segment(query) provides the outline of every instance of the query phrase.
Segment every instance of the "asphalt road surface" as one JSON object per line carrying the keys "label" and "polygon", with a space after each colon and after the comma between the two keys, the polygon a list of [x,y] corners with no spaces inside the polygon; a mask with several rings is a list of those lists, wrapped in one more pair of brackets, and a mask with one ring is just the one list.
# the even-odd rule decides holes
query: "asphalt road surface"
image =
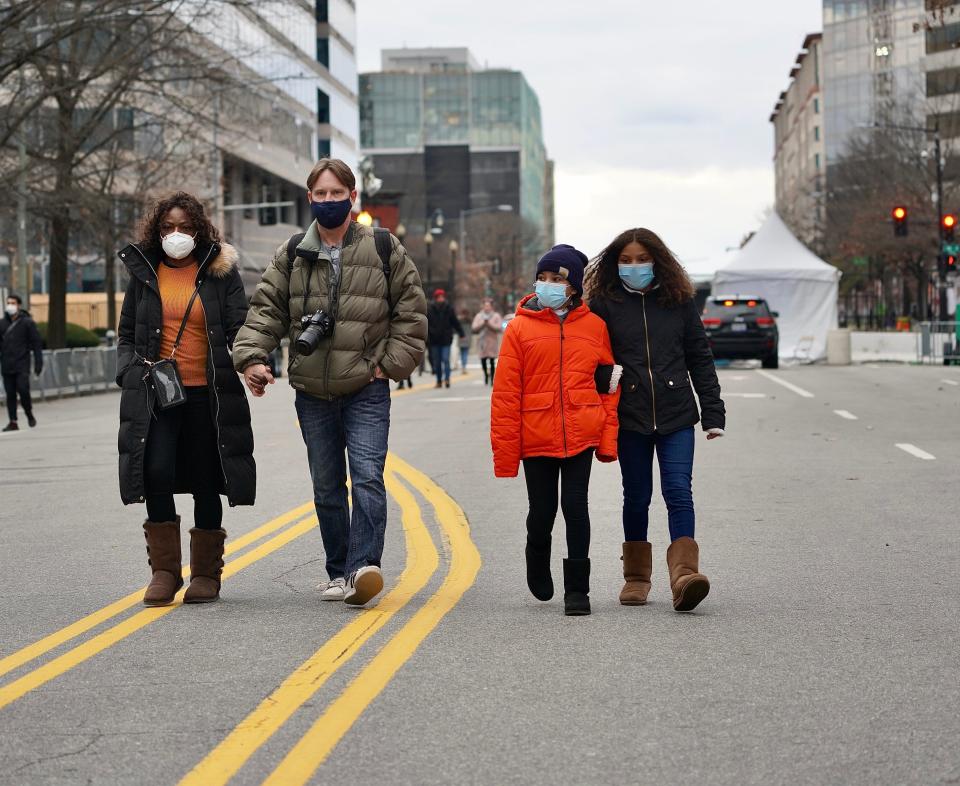
{"label": "asphalt road surface", "polygon": [[[147,610],[138,603],[148,571],[140,526],[144,509],[121,506],[116,479],[117,394],[93,396],[38,405],[39,428],[0,436],[0,784],[283,784],[318,783],[456,784],[960,784],[960,517],[960,368],[867,367],[720,370],[728,414],[727,437],[709,443],[698,433],[694,487],[703,570],[712,580],[712,593],[693,615],[672,612],[664,555],[668,542],[664,503],[655,498],[650,525],[655,558],[652,599],[646,607],[620,607],[620,491],[617,465],[596,465],[591,490],[593,615],[564,618],[561,597],[541,604],[527,592],[523,573],[524,481],[493,479],[488,438],[488,393],[475,372],[440,392],[423,383],[393,400],[385,596],[375,608],[361,611],[320,601],[314,585],[324,578],[321,540],[315,524],[304,451],[285,380],[253,404],[259,483],[257,507],[226,509],[229,552],[221,602]],[[561,521],[555,537],[555,579],[564,553]]]}

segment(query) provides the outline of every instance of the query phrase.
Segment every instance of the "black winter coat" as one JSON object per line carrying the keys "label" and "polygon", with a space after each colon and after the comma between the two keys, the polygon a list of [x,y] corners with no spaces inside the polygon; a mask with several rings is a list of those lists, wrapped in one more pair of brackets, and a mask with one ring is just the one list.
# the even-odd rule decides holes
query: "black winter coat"
{"label": "black winter coat", "polygon": [[[211,411],[218,434],[217,441],[223,479],[221,493],[226,494],[230,505],[253,505],[255,499],[256,479],[250,411],[243,384],[234,370],[230,350],[247,312],[247,302],[237,264],[238,256],[233,246],[214,244],[206,247],[198,246],[194,255],[198,262],[199,300],[204,310],[209,348],[207,374]],[[156,270],[160,262],[160,254],[146,254],[136,245],[130,244],[120,251],[119,256],[130,272],[131,278],[124,297],[118,332],[117,384],[122,388],[118,442],[120,492],[124,504],[144,502],[144,458],[155,394],[144,380],[145,367],[136,357],[159,360],[163,320]],[[175,491],[181,493],[189,491],[189,479],[178,477]]]}
{"label": "black winter coat", "polygon": [[452,307],[447,300],[442,303],[432,302],[427,308],[428,330],[428,336],[427,341],[429,345],[451,346],[454,332],[461,337],[465,335],[464,331]]}
{"label": "black winter coat", "polygon": [[19,374],[30,371],[31,354],[34,359],[34,372],[39,374],[43,365],[43,343],[35,322],[27,311],[21,310],[17,319],[13,320],[6,314],[0,321],[0,370],[7,375]]}
{"label": "black winter coat", "polygon": [[608,296],[593,299],[588,306],[607,324],[616,363],[624,367],[618,415],[621,429],[649,434],[657,433],[668,434],[696,424],[701,419],[693,391],[699,399],[704,430],[725,427],[725,409],[711,351],[694,300],[671,308],[661,303],[658,288],[645,294],[624,292],[618,301]]}

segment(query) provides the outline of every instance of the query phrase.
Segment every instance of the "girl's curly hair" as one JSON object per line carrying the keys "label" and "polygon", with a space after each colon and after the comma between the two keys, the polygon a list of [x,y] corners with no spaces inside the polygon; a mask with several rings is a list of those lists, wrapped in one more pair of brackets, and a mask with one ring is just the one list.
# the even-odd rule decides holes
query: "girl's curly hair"
{"label": "girl's curly hair", "polygon": [[665,305],[674,306],[687,302],[695,297],[695,289],[686,272],[660,237],[650,230],[643,228],[633,228],[625,231],[619,235],[598,255],[592,260],[585,279],[585,298],[589,301],[606,298],[618,301],[623,297],[624,292],[618,270],[619,257],[625,246],[632,242],[637,242],[644,246],[653,258],[656,281],[660,285],[659,298]]}
{"label": "girl's curly hair", "polygon": [[167,213],[174,208],[180,208],[186,213],[197,232],[196,242],[198,246],[210,244],[221,241],[220,233],[207,217],[202,203],[194,196],[181,190],[170,196],[159,200],[148,210],[140,222],[139,233],[139,244],[144,251],[161,252],[161,241],[160,226]]}

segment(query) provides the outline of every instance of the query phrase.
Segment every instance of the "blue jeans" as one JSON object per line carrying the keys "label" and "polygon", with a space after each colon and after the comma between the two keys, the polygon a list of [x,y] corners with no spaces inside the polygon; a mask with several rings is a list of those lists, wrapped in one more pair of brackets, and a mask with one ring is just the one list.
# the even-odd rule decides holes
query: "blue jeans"
{"label": "blue jeans", "polygon": [[[387,451],[391,401],[389,383],[378,379],[354,394],[328,401],[316,398],[298,391],[296,395],[296,409],[303,438],[306,446],[313,487],[315,505],[326,555],[326,569],[331,579],[346,576],[367,565],[379,566],[383,550],[387,516],[387,502],[383,475]],[[348,506],[347,489],[347,461],[349,466],[352,489],[352,517]]]}
{"label": "blue jeans", "polygon": [[465,371],[467,367],[469,351],[469,347],[460,347],[461,369]]}
{"label": "blue jeans", "polygon": [[668,520],[671,542],[683,536],[694,538],[695,516],[692,495],[692,472],[695,438],[694,428],[690,427],[673,433],[648,435],[641,433],[621,430],[618,439],[618,449],[624,495],[623,517],[624,537],[626,541],[647,541],[649,506],[652,498],[653,478],[653,457],[656,450],[660,472],[661,489],[668,511]]}
{"label": "blue jeans", "polygon": [[431,365],[438,384],[442,383],[450,380],[451,373],[450,362],[450,345],[432,344],[429,347]]}

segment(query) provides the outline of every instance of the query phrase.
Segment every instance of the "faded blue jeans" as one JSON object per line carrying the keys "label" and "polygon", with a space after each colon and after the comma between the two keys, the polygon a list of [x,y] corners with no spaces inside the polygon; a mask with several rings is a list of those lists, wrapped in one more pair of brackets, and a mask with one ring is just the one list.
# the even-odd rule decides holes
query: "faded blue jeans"
{"label": "faded blue jeans", "polygon": [[451,373],[450,357],[451,345],[431,344],[429,348],[431,364],[437,380],[437,385],[450,381]]}
{"label": "faded blue jeans", "polygon": [[671,542],[684,536],[693,538],[695,533],[695,515],[692,494],[692,473],[695,439],[694,427],[688,427],[672,433],[648,435],[624,430],[619,431],[618,450],[624,495],[623,522],[625,541],[647,541],[648,512],[652,497],[654,452],[656,452],[660,473],[661,491],[667,507]]}
{"label": "faded blue jeans", "polygon": [[[302,434],[306,447],[314,494],[314,500],[326,556],[326,569],[330,579],[348,576],[359,568],[369,565],[380,566],[387,519],[387,504],[384,480],[384,470],[387,451],[391,401],[388,381],[378,379],[354,394],[327,401],[298,391],[296,395],[296,409]],[[348,463],[352,488],[352,517],[348,504],[346,480]]]}

